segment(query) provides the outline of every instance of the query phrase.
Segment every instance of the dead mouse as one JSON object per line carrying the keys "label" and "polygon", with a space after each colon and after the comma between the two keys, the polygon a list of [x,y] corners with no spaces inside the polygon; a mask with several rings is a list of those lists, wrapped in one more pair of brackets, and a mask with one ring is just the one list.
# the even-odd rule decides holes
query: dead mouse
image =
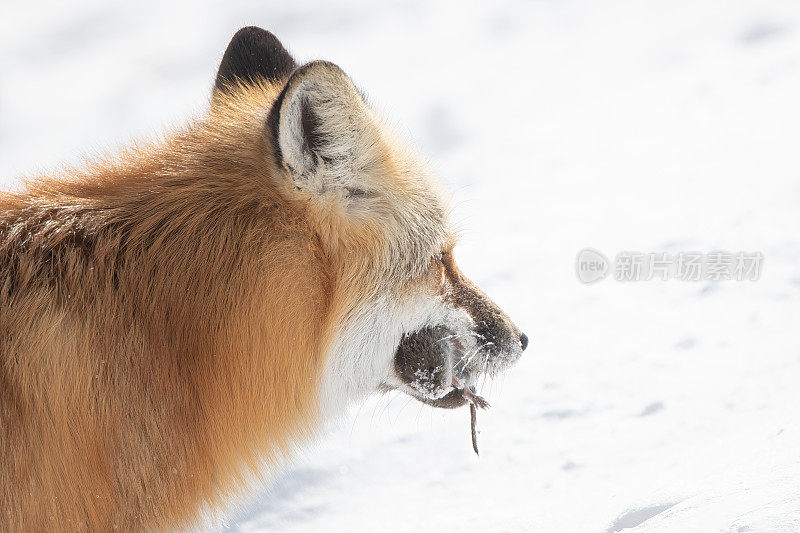
{"label": "dead mouse", "polygon": [[456,337],[453,332],[441,326],[427,328],[403,338],[395,355],[395,371],[404,383],[413,390],[415,397],[421,401],[435,407],[450,409],[469,404],[470,408],[471,434],[473,449],[478,455],[477,436],[477,408],[485,409],[489,407],[489,403],[476,393],[476,389],[470,382],[469,370],[455,371],[453,362],[459,359],[460,343],[447,341]]}

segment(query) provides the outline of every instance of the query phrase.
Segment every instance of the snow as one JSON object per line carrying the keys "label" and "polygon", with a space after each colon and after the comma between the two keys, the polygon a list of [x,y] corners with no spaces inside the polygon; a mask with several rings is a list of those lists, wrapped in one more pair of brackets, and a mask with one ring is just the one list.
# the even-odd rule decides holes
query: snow
{"label": "snow", "polygon": [[[504,308],[533,340],[519,365],[481,391],[494,406],[479,417],[481,457],[471,452],[468,410],[437,411],[398,394],[371,398],[301,454],[275,481],[233,509],[222,527],[242,531],[619,531],[800,531],[799,335],[800,227],[800,3],[772,1],[657,2],[568,0],[541,2],[408,3],[216,2],[209,0],[167,4],[153,0],[122,4],[85,0],[78,2],[27,2],[5,7],[0,23],[0,173],[4,186],[15,187],[20,176],[158,132],[202,110],[226,41],[240,25],[255,24],[272,29],[300,59],[332,59],[349,72],[375,103],[426,155],[454,192],[454,215],[462,234],[457,254],[461,267]],[[585,286],[575,278],[575,254],[589,246],[613,258],[618,252],[759,251],[765,256],[761,278],[756,282],[604,281]]]}

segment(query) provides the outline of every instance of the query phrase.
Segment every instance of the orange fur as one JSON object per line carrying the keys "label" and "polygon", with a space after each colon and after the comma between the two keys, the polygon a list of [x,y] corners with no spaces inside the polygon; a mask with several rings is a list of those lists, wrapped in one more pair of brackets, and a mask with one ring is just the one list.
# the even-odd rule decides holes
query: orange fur
{"label": "orange fur", "polygon": [[[193,527],[200,508],[216,509],[249,474],[274,465],[298,443],[312,435],[318,417],[315,386],[336,325],[365,286],[357,268],[344,273],[339,254],[352,254],[355,246],[331,254],[322,243],[303,204],[281,192],[281,171],[274,160],[264,119],[280,88],[260,85],[215,102],[208,116],[158,143],[137,146],[111,158],[54,176],[31,179],[23,192],[0,194],[0,458],[0,531],[146,529]],[[352,232],[352,242],[365,240],[369,228]],[[353,264],[369,265],[374,246]]]}
{"label": "orange fur", "polygon": [[[272,82],[260,78],[243,85],[219,82],[206,116],[167,137],[58,174],[30,179],[22,192],[0,193],[0,458],[0,531],[57,530],[156,530],[199,527],[203,511],[216,515],[254,475],[273,470],[330,417],[377,390],[399,389],[430,405],[456,407],[481,374],[503,370],[519,358],[528,340],[491,300],[458,272],[450,252],[453,244],[445,195],[423,165],[382,125],[346,74],[330,62],[311,62]],[[402,339],[432,330],[453,332],[438,341],[448,346],[446,396],[423,396],[397,371],[395,357]],[[241,49],[249,38],[275,44],[264,30],[245,28],[235,35],[219,71],[236,76],[235,62],[254,57]]]}

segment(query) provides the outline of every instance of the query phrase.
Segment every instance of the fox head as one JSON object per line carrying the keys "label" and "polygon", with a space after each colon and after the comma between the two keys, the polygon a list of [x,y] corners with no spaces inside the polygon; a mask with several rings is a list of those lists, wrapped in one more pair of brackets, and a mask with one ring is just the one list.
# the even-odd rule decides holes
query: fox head
{"label": "fox head", "polygon": [[328,262],[335,288],[331,310],[332,327],[321,382],[321,405],[332,410],[376,390],[400,390],[423,402],[440,407],[456,407],[466,401],[455,391],[472,386],[481,375],[493,375],[516,362],[529,340],[496,304],[459,270],[454,255],[455,235],[449,217],[448,197],[419,158],[385,126],[347,74],[331,62],[315,61],[299,66],[272,33],[251,26],[236,33],[223,58],[216,81],[212,107],[223,116],[232,108],[251,105],[253,90],[272,95],[273,103],[265,112],[263,137],[272,166],[273,184],[311,226]]}
{"label": "fox head", "polygon": [[328,420],[346,412],[347,405],[376,391],[399,390],[433,406],[454,407],[481,399],[473,394],[476,379],[504,370],[518,359],[529,341],[504,313],[457,268],[454,252],[456,241],[447,196],[419,158],[384,125],[352,81],[337,65],[319,60],[299,66],[272,33],[253,27],[238,31],[223,56],[207,113],[153,143],[136,143],[119,154],[50,176],[35,176],[22,191],[0,195],[0,456],[0,497],[0,530],[66,529],[79,522],[91,530],[154,530],[191,528],[200,507],[210,510],[251,476],[276,466]]}

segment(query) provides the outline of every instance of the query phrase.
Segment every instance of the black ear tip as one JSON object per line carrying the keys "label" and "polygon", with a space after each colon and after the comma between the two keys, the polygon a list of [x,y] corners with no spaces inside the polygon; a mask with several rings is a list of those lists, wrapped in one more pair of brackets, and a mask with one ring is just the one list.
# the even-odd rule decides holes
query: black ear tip
{"label": "black ear tip", "polygon": [[276,46],[283,47],[275,35],[265,29],[255,26],[246,26],[238,30],[232,37],[229,47],[235,43],[248,48],[260,48],[266,46]]}
{"label": "black ear tip", "polygon": [[264,29],[257,26],[246,26],[241,28],[234,34],[234,38],[238,37],[242,35],[253,34],[272,34]]}
{"label": "black ear tip", "polygon": [[237,31],[232,38],[223,56],[215,83],[217,89],[223,91],[228,87],[237,83],[251,83],[259,79],[263,79],[274,82],[289,75],[296,67],[295,61],[275,35],[264,29],[254,26],[246,26]]}

